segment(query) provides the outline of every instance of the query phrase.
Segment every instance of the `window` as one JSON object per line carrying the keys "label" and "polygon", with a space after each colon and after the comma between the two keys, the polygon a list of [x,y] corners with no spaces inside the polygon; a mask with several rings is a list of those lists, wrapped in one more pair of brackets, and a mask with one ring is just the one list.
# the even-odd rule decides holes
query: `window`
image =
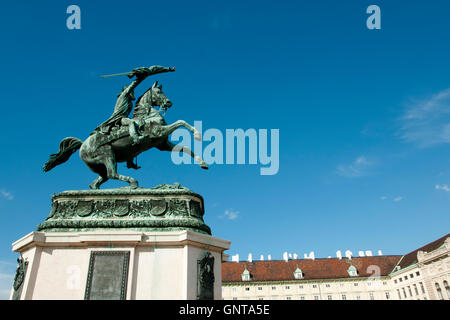
{"label": "window", "polygon": [[412,293],[411,288],[412,287],[408,286],[408,289],[410,297],[412,297]]}
{"label": "window", "polygon": [[328,295],[328,300],[332,300],[332,296],[330,295]]}
{"label": "window", "polygon": [[311,287],[316,288],[317,288],[317,284],[316,286],[315,284]]}
{"label": "window", "polygon": [[397,291],[398,297],[401,301],[402,298],[401,297],[400,291],[398,288]]}
{"label": "window", "polygon": [[290,286],[285,286],[285,289],[288,290],[290,289]]}
{"label": "window", "polygon": [[403,281],[402,278],[399,278],[399,282],[402,282]]}
{"label": "window", "polygon": [[261,291],[262,289],[262,287],[258,287],[258,290]]}
{"label": "window", "polygon": [[414,278],[414,274],[410,274],[410,278]]}
{"label": "window", "polygon": [[361,296],[359,295],[357,295],[356,299],[359,300],[361,300]]}
{"label": "window", "polygon": [[346,295],[342,295],[342,300],[346,300]]}
{"label": "window", "polygon": [[233,300],[237,300],[237,297],[233,297]]}
{"label": "window", "polygon": [[286,296],[286,300],[291,300],[291,297],[289,295],[287,298]]}
{"label": "window", "polygon": [[249,281],[251,280],[251,276],[249,271],[245,268],[245,269],[241,275],[242,282],[243,281]]}
{"label": "window", "polygon": [[358,286],[358,283],[354,283],[354,286]]}
{"label": "window", "polygon": [[370,286],[371,286],[371,282],[368,282],[367,285]]}
{"label": "window", "polygon": [[303,285],[299,285],[299,288],[302,289],[303,289]]}
{"label": "window", "polygon": [[326,284],[326,287],[329,288],[330,286],[330,284]]}
{"label": "window", "polygon": [[406,298],[407,298],[406,292],[404,287],[403,289],[402,287],[403,294],[405,299]]}
{"label": "window", "polygon": [[418,270],[416,273],[416,276],[420,276],[420,272]]}
{"label": "window", "polygon": [[234,286],[232,289],[233,292],[236,292],[237,290],[236,286],[235,288]]}
{"label": "window", "polygon": [[353,277],[358,275],[358,274],[357,270],[355,266],[351,265],[348,269],[347,271],[349,275],[349,276]]}
{"label": "window", "polygon": [[449,285],[447,281],[442,282],[444,283],[444,286],[446,290],[447,296],[450,300],[450,289]]}
{"label": "window", "polygon": [[385,281],[384,280],[383,285],[387,285],[387,282]]}
{"label": "window", "polygon": [[440,300],[444,300],[442,292],[439,284],[437,283],[435,283],[436,289],[438,296],[438,297]]}
{"label": "window", "polygon": [[420,284],[422,293],[425,294],[425,290],[424,286],[422,282],[418,283]]}
{"label": "window", "polygon": [[319,296],[314,296],[314,300],[319,300]]}
{"label": "window", "polygon": [[275,290],[276,290],[276,286],[275,288],[274,286],[270,289]]}
{"label": "window", "polygon": [[301,295],[300,300],[305,300],[305,298],[306,297],[302,296]]}
{"label": "window", "polygon": [[246,286],[245,291],[250,291],[250,289],[251,288],[247,287]]}
{"label": "window", "polygon": [[419,292],[416,284],[414,284],[413,287],[414,287],[415,295],[419,295]]}
{"label": "window", "polygon": [[394,283],[397,284],[397,280],[395,278]]}
{"label": "window", "polygon": [[385,292],[385,296],[388,301],[390,299],[390,295],[389,292]]}
{"label": "window", "polygon": [[404,277],[405,282],[408,278],[407,276],[404,276]]}
{"label": "window", "polygon": [[264,300],[264,298],[260,298],[257,300]]}
{"label": "window", "polygon": [[374,294],[373,293],[369,293],[370,300],[374,300]]}
{"label": "window", "polygon": [[297,279],[303,279],[303,274],[301,269],[297,268],[294,272],[294,278]]}

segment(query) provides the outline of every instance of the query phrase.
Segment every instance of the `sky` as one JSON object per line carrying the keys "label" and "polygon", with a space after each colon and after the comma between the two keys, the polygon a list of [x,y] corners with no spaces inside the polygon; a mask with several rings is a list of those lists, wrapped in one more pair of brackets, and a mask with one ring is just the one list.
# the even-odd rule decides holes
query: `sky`
{"label": "sky", "polygon": [[[41,169],[48,155],[57,151],[61,139],[70,136],[84,140],[95,127],[111,115],[119,89],[130,82],[127,77],[99,78],[104,74],[125,72],[137,67],[154,65],[175,66],[177,72],[153,76],[135,90],[138,97],[157,79],[173,105],[165,117],[169,124],[181,118],[191,124],[202,120],[203,130],[215,128],[224,133],[226,129],[279,129],[279,172],[273,175],[260,175],[260,165],[211,165],[207,172],[194,165],[174,165],[169,153],[151,149],[139,156],[140,170],[134,171],[119,163],[118,172],[134,176],[143,188],[177,182],[204,196],[206,209],[204,218],[215,237],[232,241],[229,255],[239,254],[242,261],[250,252],[255,257],[271,255],[273,259],[281,259],[283,252],[302,254],[314,251],[316,257],[336,256],[336,251],[382,250],[383,254],[405,254],[448,233],[450,225],[450,58],[448,1],[323,1],[137,1],[58,1],[3,1],[0,5],[2,124],[3,138],[0,142],[0,298],[8,298],[18,255],[11,250],[12,243],[34,230],[49,214],[52,194],[67,190],[86,189],[95,176],[75,153],[66,163],[45,174]],[[77,4],[81,10],[81,30],[69,30],[66,25],[68,5]],[[369,30],[366,25],[368,6],[374,4],[381,8],[381,30]],[[108,181],[103,188],[123,187],[124,182]]]}

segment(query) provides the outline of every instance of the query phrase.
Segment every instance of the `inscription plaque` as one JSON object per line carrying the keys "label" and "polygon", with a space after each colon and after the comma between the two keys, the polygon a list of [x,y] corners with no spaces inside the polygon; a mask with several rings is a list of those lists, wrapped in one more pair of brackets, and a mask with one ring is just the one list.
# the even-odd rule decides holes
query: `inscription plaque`
{"label": "inscription plaque", "polygon": [[95,251],[91,252],[89,268],[85,294],[85,300],[125,300],[126,296],[130,251]]}

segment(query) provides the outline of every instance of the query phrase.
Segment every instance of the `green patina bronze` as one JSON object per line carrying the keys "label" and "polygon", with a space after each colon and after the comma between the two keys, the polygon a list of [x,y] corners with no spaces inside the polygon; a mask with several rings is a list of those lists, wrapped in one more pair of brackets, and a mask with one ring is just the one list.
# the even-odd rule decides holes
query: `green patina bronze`
{"label": "green patina bronze", "polygon": [[[178,128],[184,126],[193,133],[195,139],[200,140],[202,136],[195,128],[181,119],[168,126],[157,107],[164,112],[173,105],[162,91],[162,86],[156,81],[135,103],[132,117],[128,118],[133,108],[134,90],[147,76],[167,72],[172,72],[176,69],[159,66],[153,66],[148,68],[137,68],[128,73],[123,73],[130,78],[136,77],[129,85],[124,87],[119,95],[112,115],[91,132],[90,136],[84,141],[71,137],[64,138],[60,144],[59,152],[51,155],[43,168],[45,172],[67,161],[72,154],[78,150],[82,159],[91,170],[99,175],[90,185],[91,190],[68,191],[55,194],[52,198],[52,209],[47,219],[37,227],[38,231],[55,232],[129,229],[143,231],[189,230],[211,235],[211,229],[203,222],[204,206],[201,196],[178,184],[171,185],[163,184],[151,189],[138,188],[138,183],[134,178],[117,174],[117,163],[126,162],[128,168],[139,169],[133,160],[139,154],[154,147],[163,151],[184,152],[192,156],[204,170],[208,168],[205,162],[188,148],[178,148],[168,140],[168,136]],[[100,185],[109,179],[115,179],[128,182],[129,186],[117,189],[99,190]]]}
{"label": "green patina bronze", "polygon": [[168,126],[162,115],[155,107],[159,107],[164,112],[173,105],[162,91],[162,87],[157,81],[136,101],[132,118],[128,117],[133,107],[134,90],[147,76],[165,72],[172,72],[176,69],[159,66],[137,68],[127,74],[130,78],[137,77],[131,84],[123,88],[119,95],[112,115],[95,129],[85,141],[72,137],[64,138],[60,143],[60,147],[58,152],[50,156],[42,169],[46,172],[58,165],[66,162],[73,153],[80,149],[80,157],[92,171],[99,175],[90,185],[90,189],[99,189],[100,185],[109,179],[121,180],[129,183],[131,188],[138,188],[138,181],[131,177],[117,174],[117,163],[126,162],[128,168],[139,169],[133,160],[141,153],[152,148],[156,148],[162,151],[183,152],[193,157],[203,169],[208,169],[207,164],[187,147],[179,148],[168,140],[168,136],[178,128],[184,127],[193,133],[195,139],[201,140],[201,134],[192,126],[183,120],[179,120]]}
{"label": "green patina bronze", "polygon": [[111,230],[130,229],[140,231],[152,231],[189,230],[205,234],[211,234],[210,228],[203,222],[204,208],[203,198],[198,194],[178,184],[172,185],[161,185],[151,189],[140,188],[136,189],[125,188],[115,189],[67,191],[52,195],[52,207],[48,218],[37,227],[38,231],[54,232],[103,230]]}

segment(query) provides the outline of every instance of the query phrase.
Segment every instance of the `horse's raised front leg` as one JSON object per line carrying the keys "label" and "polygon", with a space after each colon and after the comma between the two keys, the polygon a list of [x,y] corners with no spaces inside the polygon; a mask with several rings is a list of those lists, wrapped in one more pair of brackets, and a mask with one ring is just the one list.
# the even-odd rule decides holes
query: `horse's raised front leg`
{"label": "horse's raised front leg", "polygon": [[183,120],[178,120],[172,124],[164,126],[162,126],[162,136],[167,135],[167,136],[174,132],[177,129],[181,127],[185,127],[186,128],[194,134],[194,139],[198,140],[199,142],[201,139],[201,133],[194,127],[190,125],[190,124]]}
{"label": "horse's raised front leg", "polygon": [[174,144],[167,140],[164,144],[157,146],[158,149],[162,151],[181,152],[185,153],[189,155],[199,164],[202,169],[208,169],[208,166],[204,160],[203,160],[197,155],[189,148],[185,146],[179,146]]}

